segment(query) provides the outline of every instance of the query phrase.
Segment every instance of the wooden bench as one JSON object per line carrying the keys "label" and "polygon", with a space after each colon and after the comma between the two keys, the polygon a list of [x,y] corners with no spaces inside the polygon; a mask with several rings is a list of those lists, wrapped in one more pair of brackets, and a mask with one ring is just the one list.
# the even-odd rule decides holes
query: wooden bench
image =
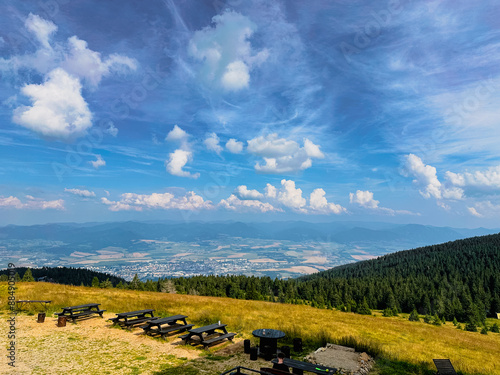
{"label": "wooden bench", "polygon": [[[337,370],[336,368],[332,368],[324,366],[296,360],[288,358],[284,358],[283,363],[289,367],[299,371],[294,371],[294,373],[303,373],[300,371],[305,371],[317,374],[323,374],[328,373],[335,374]],[[273,359],[271,363],[277,363],[279,359]]]}
{"label": "wooden bench", "polygon": [[217,342],[222,341],[225,339],[232,341],[232,340],[236,334],[237,333],[227,333],[225,334],[224,334],[207,339],[202,340],[201,343],[205,348],[212,344],[216,343]]}
{"label": "wooden bench", "polygon": [[260,368],[260,372],[265,374],[274,375],[290,375],[290,372],[287,372],[276,369],[270,368]]}
{"label": "wooden bench", "polygon": [[437,375],[455,375],[457,374],[454,368],[449,359],[433,359],[433,361],[438,371]]}
{"label": "wooden bench", "polygon": [[122,325],[128,328],[132,327],[136,325],[141,324],[156,318],[152,317],[141,317],[143,318],[139,318],[132,320],[130,320],[125,322],[124,321]]}

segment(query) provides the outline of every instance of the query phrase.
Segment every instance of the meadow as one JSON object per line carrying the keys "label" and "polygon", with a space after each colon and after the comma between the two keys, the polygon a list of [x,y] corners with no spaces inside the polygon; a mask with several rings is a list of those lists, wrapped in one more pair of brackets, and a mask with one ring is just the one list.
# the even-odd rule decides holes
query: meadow
{"label": "meadow", "polygon": [[[433,369],[432,358],[450,358],[457,371],[470,375],[485,374],[500,374],[500,367],[497,362],[500,357],[500,334],[490,332],[486,335],[459,330],[450,322],[440,326],[408,321],[407,316],[391,317],[382,317],[380,312],[371,316],[367,316],[333,310],[319,309],[303,305],[292,305],[257,301],[237,300],[226,298],[208,297],[140,291],[70,286],[37,282],[39,283],[17,283],[16,299],[41,300],[52,300],[47,315],[60,311],[62,307],[93,302],[98,303],[109,313],[137,310],[147,308],[155,309],[156,315],[165,316],[175,314],[184,314],[189,316],[188,321],[196,325],[202,325],[220,321],[226,323],[229,331],[238,333],[238,339],[252,338],[251,332],[257,328],[274,328],[286,332],[288,337],[301,337],[307,346],[316,347],[327,342],[339,343],[346,342],[379,357],[382,364],[386,361],[410,365],[424,369]],[[7,314],[7,283],[0,283],[1,307],[4,319]]]}

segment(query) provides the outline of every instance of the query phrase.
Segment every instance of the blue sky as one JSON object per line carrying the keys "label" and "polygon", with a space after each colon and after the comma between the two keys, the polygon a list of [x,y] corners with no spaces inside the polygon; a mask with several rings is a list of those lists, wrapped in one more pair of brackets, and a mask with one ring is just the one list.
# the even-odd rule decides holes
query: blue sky
{"label": "blue sky", "polygon": [[0,16],[0,225],[74,221],[143,220],[297,220],[316,221],[359,220],[473,227],[498,227],[500,212],[500,70],[500,8],[496,2],[438,1],[217,1],[8,1],[2,2]]}

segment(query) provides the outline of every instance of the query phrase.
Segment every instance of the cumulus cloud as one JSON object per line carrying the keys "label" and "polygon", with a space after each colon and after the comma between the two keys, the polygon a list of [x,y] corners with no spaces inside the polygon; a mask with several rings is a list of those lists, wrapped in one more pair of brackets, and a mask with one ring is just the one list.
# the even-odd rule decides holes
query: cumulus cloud
{"label": "cumulus cloud", "polygon": [[350,198],[350,203],[356,203],[361,206],[367,208],[375,209],[378,208],[379,202],[379,201],[374,199],[373,197],[373,193],[369,191],[365,191],[357,190],[355,194],[351,193],[349,194]]}
{"label": "cumulus cloud", "polygon": [[248,190],[247,186],[243,185],[241,185],[236,188],[235,193],[238,198],[242,200],[258,200],[262,198],[263,198],[263,194],[259,192],[256,190]]}
{"label": "cumulus cloud", "polygon": [[265,49],[255,53],[249,40],[258,27],[246,17],[234,11],[227,11],[212,18],[215,27],[207,27],[194,33],[189,45],[189,54],[202,63],[198,73],[199,77],[208,85],[219,87],[226,91],[237,91],[247,88],[250,82],[250,71],[258,66],[267,59],[269,52]]}
{"label": "cumulus cloud", "polygon": [[110,75],[113,72],[120,72],[125,73],[129,71],[137,70],[137,64],[135,60],[125,56],[114,54],[103,60],[100,53],[89,49],[86,41],[82,40],[75,36],[68,38],[68,51],[65,55],[65,59],[61,64],[62,68],[71,74],[87,81],[91,86],[96,87],[98,86],[103,77]]}
{"label": "cumulus cloud", "polygon": [[[39,44],[39,48],[35,52],[12,56],[7,59],[0,59],[0,70],[9,71],[16,73],[21,69],[38,72],[44,76],[43,84],[26,84],[21,89],[21,93],[29,98],[32,102],[32,106],[20,106],[16,103],[13,115],[14,122],[44,136],[64,140],[71,140],[85,135],[87,129],[92,126],[92,115],[82,94],[82,81],[95,90],[103,77],[115,72],[129,72],[138,68],[135,60],[125,56],[116,54],[103,58],[99,52],[93,51],[87,47],[87,42],[75,36],[69,37],[66,43],[54,43],[51,38],[57,30],[57,25],[36,15],[30,14],[25,22],[26,29],[34,35]],[[117,129],[111,131],[116,135]]]}
{"label": "cumulus cloud", "polygon": [[93,197],[97,196],[96,195],[93,191],[91,191],[83,189],[73,189],[65,188],[64,191],[75,195],[88,198]]}
{"label": "cumulus cloud", "polygon": [[304,139],[304,146],[302,147],[296,142],[292,140],[288,140],[284,138],[278,138],[278,134],[274,133],[266,136],[260,136],[248,141],[248,151],[254,155],[263,157],[265,164],[261,165],[258,161],[255,166],[256,170],[263,173],[286,173],[295,172],[312,167],[312,158],[324,158],[324,154],[320,151],[320,147],[307,139]]}
{"label": "cumulus cloud", "polygon": [[306,199],[302,197],[302,190],[295,187],[295,182],[291,180],[287,180],[283,179],[281,182],[281,187],[278,192],[277,197],[278,201],[285,206],[301,212],[305,212],[304,206],[306,206]]}
{"label": "cumulus cloud", "polygon": [[370,209],[384,214],[393,216],[398,214],[411,215],[420,215],[419,213],[415,213],[407,210],[395,210],[390,208],[384,207],[379,206],[379,201],[374,199],[373,192],[357,190],[356,193],[350,193],[349,195],[351,204],[355,203],[364,208]]}
{"label": "cumulus cloud", "polygon": [[310,194],[309,207],[314,211],[321,213],[330,213],[339,214],[348,211],[339,204],[329,203],[325,197],[326,193],[323,189],[317,188]]}
{"label": "cumulus cloud", "polygon": [[276,208],[271,204],[267,202],[263,202],[258,200],[240,199],[235,195],[231,194],[229,198],[220,200],[219,206],[225,208],[229,210],[236,211],[246,210],[264,212],[280,212],[283,210]]}
{"label": "cumulus cloud", "polygon": [[174,127],[167,135],[165,139],[167,141],[179,141],[184,142],[188,139],[190,135],[182,129],[177,125],[174,125]]}
{"label": "cumulus cloud", "polygon": [[88,162],[96,169],[100,168],[101,167],[106,165],[106,163],[104,159],[103,159],[101,155],[95,155],[97,160]]}
{"label": "cumulus cloud", "polygon": [[183,196],[177,197],[173,194],[169,193],[153,193],[149,195],[130,193],[125,193],[121,195],[119,201],[111,201],[104,197],[101,198],[101,202],[109,206],[110,211],[117,211],[130,210],[141,211],[145,209],[182,210],[187,210],[192,211],[206,209],[211,209],[214,207],[211,201],[206,201],[200,196],[191,191],[187,193]]}
{"label": "cumulus cloud", "polygon": [[24,209],[43,210],[47,209],[64,210],[64,200],[61,199],[49,201],[44,200],[35,198],[31,196],[27,196],[27,201],[23,202],[18,198],[13,196],[8,197],[0,197],[0,207],[7,208]]}
{"label": "cumulus cloud", "polygon": [[50,49],[50,39],[51,35],[57,31],[57,26],[53,23],[38,16],[30,13],[28,17],[25,22],[25,26],[37,39],[44,48]]}
{"label": "cumulus cloud", "polygon": [[81,136],[92,126],[92,115],[84,99],[81,94],[81,85],[78,79],[70,75],[62,69],[58,68],[49,73],[46,78],[44,83],[39,85],[35,84],[24,85],[20,92],[29,97],[32,102],[32,106],[20,106],[14,110],[13,122],[48,137],[66,139]]}
{"label": "cumulus cloud", "polygon": [[257,190],[250,190],[244,185],[238,186],[230,197],[220,201],[219,206],[233,210],[245,210],[249,209],[264,212],[272,211],[277,212],[285,212],[285,210],[291,210],[298,213],[307,214],[338,214],[348,212],[345,208],[338,204],[328,202],[325,196],[326,192],[320,188],[315,189],[310,195],[308,206],[307,199],[302,196],[303,192],[300,188],[297,188],[294,181],[282,179],[280,187],[276,187],[271,184],[267,183],[262,194]]}
{"label": "cumulus cloud", "polygon": [[219,155],[222,151],[223,149],[219,144],[219,139],[216,133],[210,133],[204,141],[204,143],[207,149],[216,153]]}
{"label": "cumulus cloud", "polygon": [[[425,165],[419,157],[413,154],[409,154],[405,158],[404,168],[402,172],[404,176],[410,176],[414,177],[413,182],[420,187],[419,191],[422,196],[427,199],[432,197],[438,200],[447,199],[459,200],[463,198],[463,189],[451,186],[444,186],[439,180],[437,176],[437,172],[435,167],[429,165]],[[450,180],[454,178],[453,176],[449,175]],[[439,204],[441,207],[446,206],[443,204]]]}
{"label": "cumulus cloud", "polygon": [[227,150],[232,153],[237,154],[241,153],[243,149],[243,142],[240,142],[235,139],[230,139],[225,145]]}
{"label": "cumulus cloud", "polygon": [[187,171],[183,170],[184,166],[190,161],[192,160],[192,152],[180,149],[178,149],[169,154],[169,160],[165,162],[167,172],[173,175],[181,177],[185,177],[197,179],[201,175],[198,173],[193,174]]}
{"label": "cumulus cloud", "polygon": [[500,189],[500,166],[494,166],[496,167],[491,167],[484,171],[479,171],[459,173],[454,173],[449,171],[445,173],[445,177],[452,185],[460,187],[472,187],[488,189]]}
{"label": "cumulus cloud", "polygon": [[264,188],[266,197],[271,198],[276,198],[277,196],[277,191],[276,187],[268,183],[267,182],[265,189]]}

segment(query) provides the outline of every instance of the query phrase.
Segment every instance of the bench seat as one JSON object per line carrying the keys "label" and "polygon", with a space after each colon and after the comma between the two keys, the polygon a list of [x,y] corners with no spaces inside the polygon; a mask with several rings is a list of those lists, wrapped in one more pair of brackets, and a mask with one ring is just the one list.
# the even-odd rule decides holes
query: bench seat
{"label": "bench seat", "polygon": [[182,331],[187,330],[193,327],[195,325],[191,324],[186,324],[188,325],[173,325],[169,327],[163,328],[159,330],[155,330],[159,333],[163,335],[164,334],[176,331]]}
{"label": "bench seat", "polygon": [[201,342],[205,347],[213,343],[224,340],[225,339],[232,340],[235,335],[236,337],[236,333],[228,333],[226,334],[225,334],[208,339],[206,339]]}
{"label": "bench seat", "polygon": [[154,319],[154,317],[142,317],[140,318],[139,318],[127,321],[119,322],[119,324],[121,324],[125,326],[132,326],[138,324]]}

